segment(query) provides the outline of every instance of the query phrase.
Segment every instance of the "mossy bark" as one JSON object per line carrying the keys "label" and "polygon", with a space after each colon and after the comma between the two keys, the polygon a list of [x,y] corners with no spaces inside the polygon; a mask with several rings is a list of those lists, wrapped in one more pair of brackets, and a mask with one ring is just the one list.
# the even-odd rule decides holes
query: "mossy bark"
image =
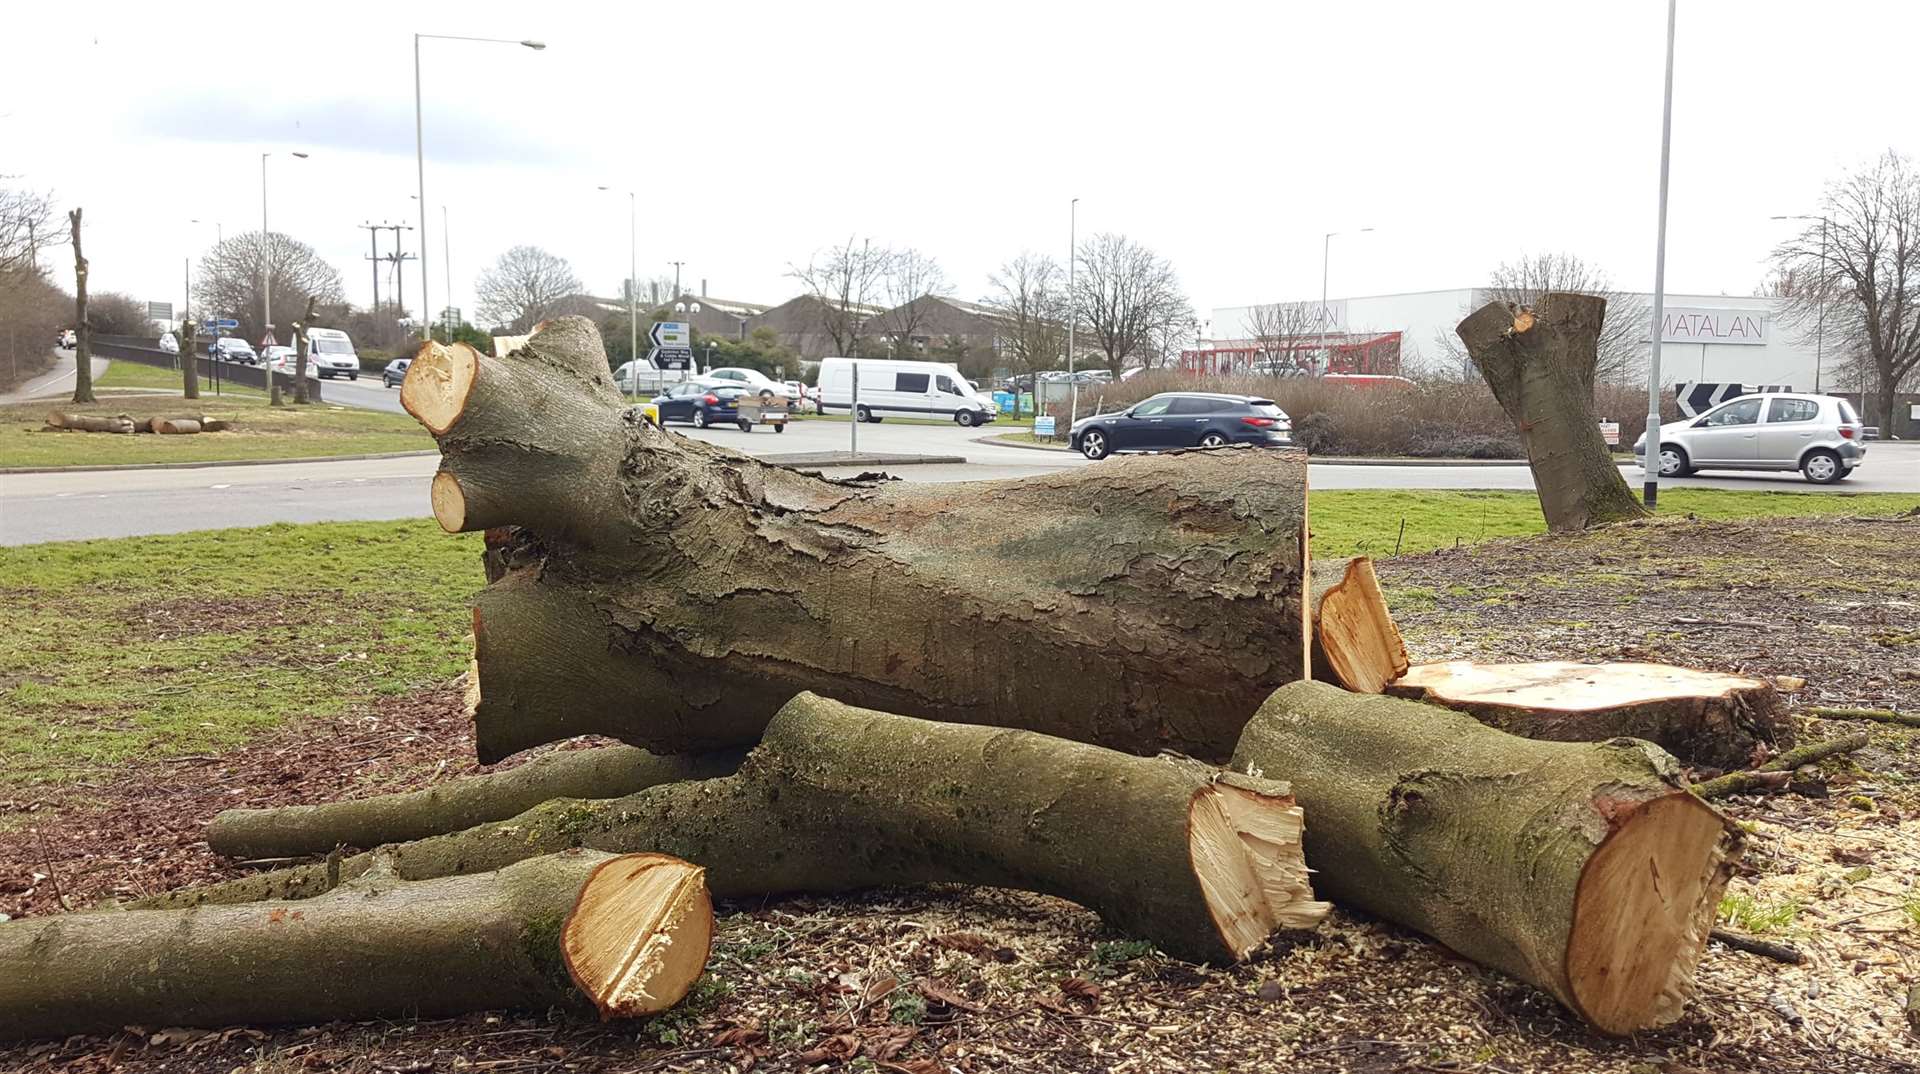
{"label": "mossy bark", "polygon": [[495,872],[408,883],[376,870],[320,898],[157,910],[71,914],[0,923],[0,1037],[21,1038],[118,1031],[126,1026],[219,1026],[417,1016],[429,1017],[500,1008],[544,1009],[561,1004],[594,1009],[570,979],[561,948],[562,928],[584,883],[609,854],[570,851],[516,863]]}
{"label": "mossy bark", "polygon": [[[1244,838],[1195,841],[1195,817],[1216,807],[1249,808],[1297,833],[1299,818],[1284,784],[1230,773],[1180,757],[1143,758],[1029,732],[921,721],[801,694],[782,709],[735,776],[659,786],[613,801],[553,800],[508,821],[356,855],[336,864],[283,870],[148,900],[142,905],[175,906],[311,896],[380,864],[407,880],[470,873],[574,846],[625,853],[656,851],[702,865],[716,897],[837,891],[928,882],[962,882],[1045,892],[1080,902],[1118,928],[1185,959],[1226,960],[1242,957],[1274,928],[1311,926],[1323,913],[1298,869],[1298,844],[1257,824],[1222,822]],[[1222,895],[1213,882],[1245,863],[1199,860],[1225,846],[1248,856],[1257,897],[1253,923],[1236,917],[1243,893]]]}
{"label": "mossy bark", "polygon": [[505,820],[553,798],[603,799],[620,797],[654,785],[728,775],[737,768],[745,750],[664,756],[626,745],[560,751],[507,771],[483,774],[418,791],[322,804],[223,811],[208,826],[208,843],[215,852],[233,858],[265,858],[323,854],[339,846],[366,848],[460,830],[490,821]]}
{"label": "mossy bark", "polygon": [[1352,694],[1315,681],[1278,689],[1246,729],[1233,760],[1237,769],[1290,781],[1311,820],[1305,847],[1319,893],[1427,934],[1472,960],[1531,982],[1607,1033],[1624,1033],[1670,1021],[1681,1013],[1723,889],[1741,847],[1738,829],[1682,788],[1678,764],[1659,748],[1632,738],[1596,743],[1541,742],[1510,736],[1450,710],[1384,696]]}
{"label": "mossy bark", "polygon": [[483,762],[575,734],[598,733],[667,753],[751,744],[784,701],[804,690],[919,718],[1025,728],[1141,754],[1166,749],[1217,759],[1228,755],[1241,727],[1270,689],[1305,673],[1305,458],[1300,452],[1229,449],[1140,457],[1019,481],[930,484],[834,481],[780,469],[652,426],[613,390],[596,330],[583,319],[559,319],[502,360],[457,347],[425,346],[411,366],[402,401],[437,437],[444,459],[432,493],[436,518],[450,531],[516,527],[489,541],[492,584],[476,601],[476,747]]}

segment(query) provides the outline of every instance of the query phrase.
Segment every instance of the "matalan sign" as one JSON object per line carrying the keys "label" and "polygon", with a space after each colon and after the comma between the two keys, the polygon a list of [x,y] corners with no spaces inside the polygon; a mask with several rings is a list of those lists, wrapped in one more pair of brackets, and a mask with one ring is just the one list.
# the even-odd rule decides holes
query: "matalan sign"
{"label": "matalan sign", "polygon": [[1764,311],[1739,309],[1671,307],[1663,311],[1661,342],[1744,345],[1767,345],[1768,319]]}

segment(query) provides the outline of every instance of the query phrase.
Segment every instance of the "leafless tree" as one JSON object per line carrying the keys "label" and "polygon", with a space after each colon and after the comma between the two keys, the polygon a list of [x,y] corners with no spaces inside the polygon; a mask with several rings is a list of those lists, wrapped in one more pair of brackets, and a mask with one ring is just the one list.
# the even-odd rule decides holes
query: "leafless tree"
{"label": "leafless tree", "polygon": [[850,237],[846,244],[832,248],[825,256],[817,256],[804,267],[790,266],[789,275],[798,280],[817,304],[821,320],[820,329],[832,340],[836,355],[856,355],[860,339],[874,313],[873,303],[881,297],[893,254],[885,246],[877,247],[868,240],[856,240]]}
{"label": "leafless tree", "polygon": [[114,336],[154,336],[151,320],[146,316],[145,304],[122,292],[106,292],[89,296],[89,317],[95,334]]}
{"label": "leafless tree", "polygon": [[[1547,294],[1555,292],[1594,295],[1607,301],[1598,347],[1595,383],[1626,385],[1644,376],[1651,323],[1651,309],[1643,295],[1615,290],[1604,271],[1567,252],[1529,255],[1498,265],[1490,274],[1488,287],[1476,302],[1501,301],[1520,306],[1532,306]],[[1447,362],[1460,371],[1463,380],[1478,379],[1479,373],[1455,335],[1444,331],[1434,340]],[[1471,310],[1461,310],[1463,318]]]}
{"label": "leafless tree", "polygon": [[1292,302],[1257,305],[1248,310],[1247,325],[1254,342],[1266,361],[1287,365],[1304,370],[1312,370],[1314,356],[1323,347],[1324,337],[1320,307],[1316,303]]}
{"label": "leafless tree", "polygon": [[201,258],[194,280],[193,300],[206,317],[232,317],[240,322],[239,336],[254,341],[266,335],[261,298],[262,260],[270,267],[272,306],[282,310],[302,309],[310,297],[326,303],[340,301],[344,293],[341,274],[306,244],[281,233],[246,232],[228,237]]}
{"label": "leafless tree", "polygon": [[1084,241],[1078,251],[1079,265],[1074,306],[1093,343],[1105,356],[1109,370],[1117,378],[1130,358],[1144,361],[1172,325],[1193,321],[1194,314],[1169,261],[1120,234],[1103,233]]}
{"label": "leafless tree", "polygon": [[525,334],[541,321],[561,313],[567,301],[581,292],[582,284],[566,260],[535,246],[518,245],[503,253],[493,266],[482,272],[476,282],[477,313],[485,324],[511,329],[511,334]]}
{"label": "leafless tree", "polygon": [[981,303],[993,309],[1004,324],[1002,335],[1005,354],[1018,373],[1030,373],[1060,367],[1066,348],[1068,300],[1065,270],[1053,258],[1025,251],[989,276],[990,292]]}
{"label": "leafless tree", "polygon": [[1823,196],[1820,213],[1828,228],[1824,243],[1818,221],[1776,249],[1772,258],[1776,275],[1807,283],[1785,295],[1785,317],[1809,337],[1818,330],[1823,307],[1826,349],[1838,355],[1843,378],[1850,376],[1868,402],[1866,420],[1889,428],[1898,393],[1920,364],[1920,175],[1907,157],[1890,150],[1868,167],[1831,185]]}
{"label": "leafless tree", "polygon": [[913,352],[916,345],[931,342],[928,332],[928,323],[933,312],[930,299],[950,295],[953,288],[935,259],[915,249],[907,248],[891,252],[881,281],[880,294],[888,309],[872,318],[873,328],[887,341],[892,353]]}
{"label": "leafless tree", "polygon": [[10,386],[37,372],[51,360],[54,335],[71,317],[71,298],[51,281],[46,271],[34,271],[24,261],[19,268],[0,270],[0,348],[5,354],[5,365],[0,368],[0,386]]}
{"label": "leafless tree", "polygon": [[33,191],[9,187],[0,187],[0,272],[30,271],[38,267],[38,255],[41,250],[64,243],[66,238],[57,222],[57,212],[50,197]]}

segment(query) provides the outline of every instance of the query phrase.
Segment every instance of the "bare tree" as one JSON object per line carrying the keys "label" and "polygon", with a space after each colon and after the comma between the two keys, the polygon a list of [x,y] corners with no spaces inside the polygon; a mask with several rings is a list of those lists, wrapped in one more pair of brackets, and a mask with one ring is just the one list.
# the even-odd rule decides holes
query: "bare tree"
{"label": "bare tree", "polygon": [[886,247],[874,247],[870,240],[856,240],[850,237],[845,245],[832,248],[824,257],[817,256],[804,267],[790,266],[789,275],[798,280],[819,307],[820,328],[832,341],[836,355],[856,356],[859,342],[873,313],[872,304],[880,296],[893,255]]}
{"label": "bare tree", "polygon": [[1082,242],[1078,255],[1080,262],[1074,305],[1094,344],[1105,356],[1110,371],[1118,378],[1129,359],[1146,359],[1158,334],[1163,335],[1171,325],[1192,321],[1194,314],[1170,263],[1148,249],[1119,234],[1103,233]]}
{"label": "bare tree", "polygon": [[6,364],[0,368],[0,386],[10,386],[37,372],[51,360],[53,337],[71,314],[71,299],[49,279],[48,272],[31,270],[25,261],[18,269],[0,270],[0,347],[5,350]]}
{"label": "bare tree", "polygon": [[1307,371],[1314,370],[1314,359],[1325,343],[1320,307],[1316,303],[1293,302],[1256,305],[1248,310],[1247,325],[1258,350],[1266,361]]}
{"label": "bare tree", "polygon": [[306,244],[281,233],[246,232],[226,238],[201,258],[193,289],[193,299],[207,317],[232,317],[240,322],[239,334],[246,339],[262,339],[267,329],[262,319],[261,283],[263,258],[270,268],[272,305],[284,310],[303,308],[309,297],[324,302],[339,302],[344,294],[341,274]]}
{"label": "bare tree", "polygon": [[981,303],[993,309],[1003,323],[1003,342],[1006,355],[1020,374],[1057,368],[1066,352],[1068,300],[1065,269],[1049,256],[1024,251],[989,277],[990,292]]}
{"label": "bare tree", "polygon": [[933,312],[931,299],[951,294],[952,288],[941,267],[935,259],[915,249],[908,248],[892,252],[888,260],[879,291],[888,308],[873,318],[873,326],[889,342],[890,350],[897,353],[900,348],[912,353],[917,341],[929,342],[928,324]]}
{"label": "bare tree", "polygon": [[66,239],[56,221],[57,212],[49,196],[22,189],[0,187],[0,272],[29,271],[38,268],[39,251],[64,243]]}
{"label": "bare tree", "polygon": [[528,333],[539,323],[559,314],[566,300],[581,293],[582,284],[566,260],[536,246],[518,245],[503,253],[494,265],[481,273],[476,283],[477,313],[484,323],[510,329],[512,334]]}
{"label": "bare tree", "polygon": [[115,336],[149,336],[151,325],[144,304],[122,292],[106,292],[89,296],[89,316],[96,334]]}
{"label": "bare tree", "polygon": [[[1582,294],[1606,299],[1605,318],[1600,330],[1595,383],[1626,385],[1644,376],[1651,323],[1651,309],[1642,294],[1616,291],[1604,271],[1569,253],[1549,253],[1524,256],[1497,266],[1490,275],[1483,299],[1529,308],[1550,293]],[[1470,358],[1455,336],[1443,333],[1435,339],[1448,360],[1461,371],[1463,379],[1474,379],[1478,374]]]}
{"label": "bare tree", "polygon": [[1868,167],[1829,186],[1820,204],[1827,234],[1817,222],[1776,249],[1772,257],[1776,276],[1806,283],[1783,295],[1785,317],[1809,336],[1818,330],[1823,308],[1828,349],[1841,356],[1843,372],[1851,373],[1867,404],[1867,421],[1890,429],[1898,391],[1920,364],[1920,175],[1906,157],[1891,150]]}

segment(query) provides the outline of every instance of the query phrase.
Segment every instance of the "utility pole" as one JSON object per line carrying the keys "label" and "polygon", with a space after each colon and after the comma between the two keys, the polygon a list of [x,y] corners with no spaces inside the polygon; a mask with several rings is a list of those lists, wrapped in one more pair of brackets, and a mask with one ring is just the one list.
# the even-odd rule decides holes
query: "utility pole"
{"label": "utility pole", "polygon": [[[1077,381],[1073,379],[1075,368],[1075,333],[1077,325],[1077,292],[1075,288],[1075,270],[1077,263],[1077,203],[1079,198],[1075,197],[1070,202],[1069,283],[1068,309],[1069,323],[1068,350],[1068,367],[1070,390],[1070,427],[1077,419]],[[1041,394],[1036,380],[1036,406],[1041,404]]]}
{"label": "utility pole", "polygon": [[386,224],[376,225],[369,222],[357,226],[370,232],[370,254],[367,259],[371,263],[372,283],[373,288],[372,311],[377,314],[380,308],[379,293],[379,274],[381,258],[378,252],[377,236],[379,231],[390,226]]}
{"label": "utility pole", "polygon": [[675,267],[675,278],[673,301],[678,301],[681,296],[681,269],[684,264],[682,261],[673,261],[668,263]]}
{"label": "utility pole", "polygon": [[1664,326],[1666,232],[1668,209],[1671,120],[1675,31],[1677,0],[1669,0],[1668,8],[1658,201],[1655,274],[1650,333],[1650,353],[1648,377],[1648,411],[1643,439],[1643,501],[1649,511],[1656,510],[1659,481],[1661,428],[1660,416],[1662,339]]}

